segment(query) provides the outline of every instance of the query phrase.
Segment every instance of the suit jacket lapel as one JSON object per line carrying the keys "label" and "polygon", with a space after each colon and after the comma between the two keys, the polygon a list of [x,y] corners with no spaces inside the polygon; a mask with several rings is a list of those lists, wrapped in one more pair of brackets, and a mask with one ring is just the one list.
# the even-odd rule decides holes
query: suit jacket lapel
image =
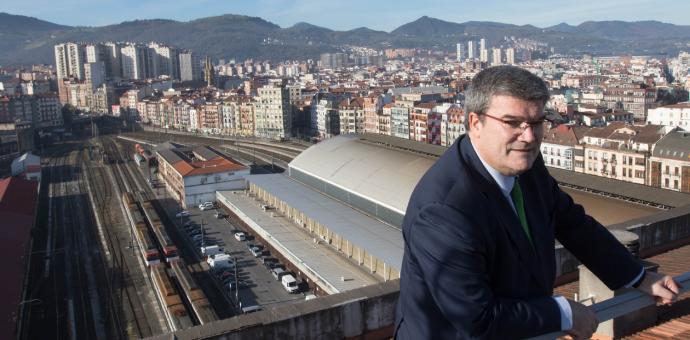
{"label": "suit jacket lapel", "polygon": [[[470,165],[470,169],[476,174],[473,179],[478,186],[489,198],[491,212],[495,214],[503,227],[507,232],[515,247],[518,255],[525,265],[532,276],[543,288],[548,290],[549,288],[545,280],[544,268],[537,256],[539,246],[544,244],[543,240],[534,243],[534,247],[530,243],[520,223],[519,219],[506,199],[503,195],[498,185],[484,167],[471,145],[469,136],[465,136],[460,142],[460,154],[466,164]],[[525,207],[526,211],[535,208],[539,209],[528,204],[528,198],[525,198]],[[539,221],[533,221],[529,219],[530,215],[527,211],[528,222],[531,226]],[[537,240],[536,239],[533,231],[533,241]]]}

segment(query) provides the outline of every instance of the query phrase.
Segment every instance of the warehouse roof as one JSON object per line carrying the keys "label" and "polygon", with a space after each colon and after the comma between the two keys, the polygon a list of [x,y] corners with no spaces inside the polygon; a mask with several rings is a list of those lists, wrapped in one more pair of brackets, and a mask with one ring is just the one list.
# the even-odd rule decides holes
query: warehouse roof
{"label": "warehouse roof", "polygon": [[400,230],[369,216],[333,199],[328,199],[322,194],[282,174],[272,174],[270,175],[252,175],[247,177],[247,181],[256,185],[271,193],[275,197],[352,243],[364,249],[399,272],[401,268],[403,249],[403,238]]}
{"label": "warehouse roof", "polygon": [[367,136],[341,135],[321,142],[307,149],[294,159],[289,165],[290,169],[296,169],[319,179],[348,191],[354,192],[395,211],[404,214],[411,194],[416,184],[436,160],[430,153],[442,152],[444,148],[439,147],[415,152],[411,149],[403,150],[404,146],[390,145],[394,148],[387,147],[386,144]]}

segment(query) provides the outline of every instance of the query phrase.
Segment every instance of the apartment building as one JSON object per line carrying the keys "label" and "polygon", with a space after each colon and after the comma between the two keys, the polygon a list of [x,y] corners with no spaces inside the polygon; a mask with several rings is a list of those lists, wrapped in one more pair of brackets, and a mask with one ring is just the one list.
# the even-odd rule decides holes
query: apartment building
{"label": "apartment building", "polygon": [[626,125],[622,123],[615,123],[603,128],[593,128],[584,134],[585,143],[584,150],[585,157],[584,172],[589,174],[641,184],[647,184],[648,180],[647,162],[654,144],[664,135],[662,126],[654,125],[639,126],[635,125]]}
{"label": "apartment building", "polygon": [[270,85],[266,85],[258,89],[258,95],[254,103],[255,107],[254,118],[255,116],[255,130],[256,136],[265,138],[278,139],[287,138],[291,136],[292,122],[292,111],[289,102],[289,90],[285,88]]}
{"label": "apartment building", "polygon": [[664,125],[670,127],[679,127],[686,131],[690,131],[690,102],[685,102],[672,105],[663,106],[649,110],[646,122],[650,124]]}
{"label": "apartment building", "polygon": [[690,132],[677,129],[670,132],[660,139],[655,145],[649,160],[649,185],[666,189],[690,193]]}
{"label": "apartment building", "polygon": [[450,104],[444,104],[435,107],[435,111],[441,114],[441,125],[440,130],[441,138],[440,145],[445,146],[450,146],[457,138],[466,133],[464,122],[464,111],[461,106]]}
{"label": "apartment building", "polygon": [[604,88],[603,99],[609,109],[622,109],[633,113],[635,118],[644,121],[649,109],[655,108],[657,96],[656,88],[651,87],[641,84],[609,84]]}

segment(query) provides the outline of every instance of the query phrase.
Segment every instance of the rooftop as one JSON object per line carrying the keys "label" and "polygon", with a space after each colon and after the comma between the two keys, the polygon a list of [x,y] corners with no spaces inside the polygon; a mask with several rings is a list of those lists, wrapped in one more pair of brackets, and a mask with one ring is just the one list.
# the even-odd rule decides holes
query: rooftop
{"label": "rooftop", "polygon": [[247,181],[255,184],[265,189],[277,198],[351,242],[365,249],[379,259],[390,265],[399,272],[401,268],[403,249],[403,238],[400,230],[356,210],[351,207],[330,198],[282,174],[274,174],[270,175],[252,175],[247,177]]}

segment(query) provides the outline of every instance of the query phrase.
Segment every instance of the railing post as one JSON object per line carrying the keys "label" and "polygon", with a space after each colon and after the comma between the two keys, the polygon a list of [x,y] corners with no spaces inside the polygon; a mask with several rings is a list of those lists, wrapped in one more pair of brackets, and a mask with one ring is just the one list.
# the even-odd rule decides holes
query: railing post
{"label": "railing post", "polygon": [[[619,338],[647,328],[654,325],[657,320],[657,308],[653,303],[638,310],[608,321],[600,323],[595,334],[615,338]],[[590,305],[604,301],[620,295],[628,291],[628,289],[623,289],[616,291],[612,291],[602,282],[588,269],[581,264],[579,267],[579,296],[583,304]],[[631,232],[619,230],[613,230],[612,233],[636,258],[639,254],[639,237],[635,234]],[[647,261],[641,261],[647,270],[656,272],[659,266]]]}

